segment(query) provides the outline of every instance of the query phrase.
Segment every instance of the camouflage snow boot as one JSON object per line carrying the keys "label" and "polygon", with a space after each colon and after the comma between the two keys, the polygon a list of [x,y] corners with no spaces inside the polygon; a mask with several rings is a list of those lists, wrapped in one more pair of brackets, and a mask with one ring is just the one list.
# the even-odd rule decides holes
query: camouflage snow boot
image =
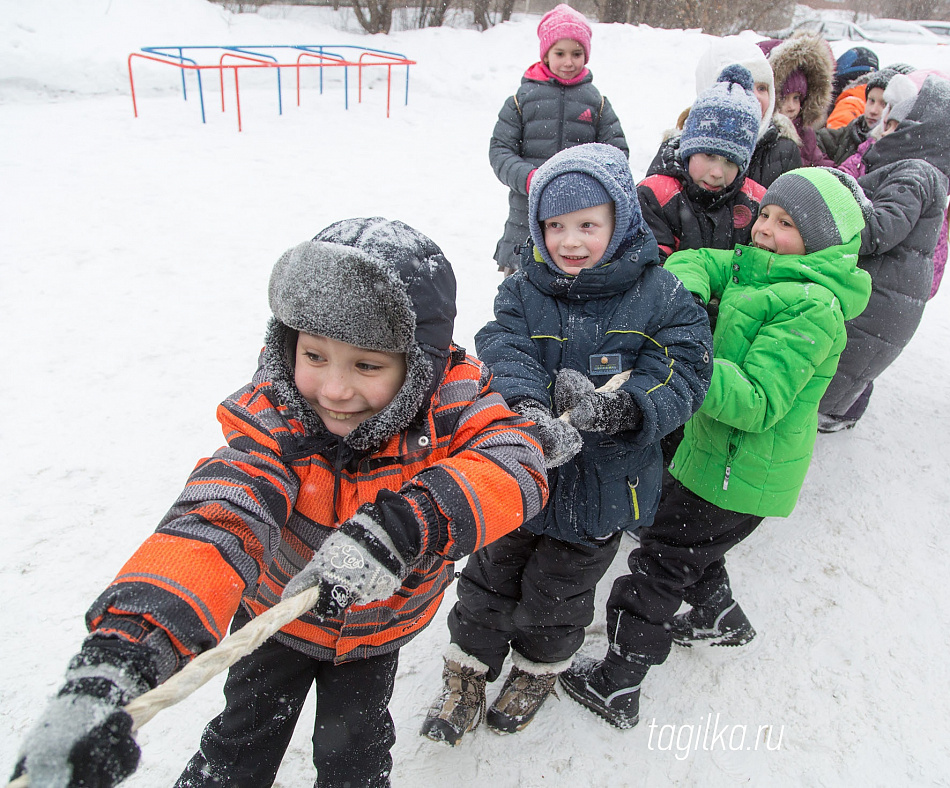
{"label": "camouflage snow boot", "polygon": [[457,745],[465,733],[476,728],[485,716],[487,666],[452,644],[447,650],[444,659],[442,692],[429,709],[420,733],[434,741],[445,742],[453,746]]}
{"label": "camouflage snow boot", "polygon": [[499,695],[488,710],[486,719],[490,728],[499,733],[515,733],[530,723],[548,696],[553,693],[557,697],[555,685],[559,673],[569,667],[569,661],[558,663],[533,663],[521,656],[516,652],[512,652],[513,664]]}

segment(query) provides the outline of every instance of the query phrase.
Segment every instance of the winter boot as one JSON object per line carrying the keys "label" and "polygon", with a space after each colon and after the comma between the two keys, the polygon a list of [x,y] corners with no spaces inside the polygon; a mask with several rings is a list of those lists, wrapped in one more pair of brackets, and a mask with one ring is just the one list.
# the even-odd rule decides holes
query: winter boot
{"label": "winter boot", "polygon": [[490,728],[499,733],[515,733],[530,723],[548,696],[552,693],[557,697],[555,686],[558,674],[569,666],[569,661],[554,663],[533,663],[513,650],[512,655],[513,665],[499,695],[488,710],[486,719]]}
{"label": "winter boot", "polygon": [[717,594],[706,604],[694,607],[686,613],[674,616],[670,624],[670,630],[675,643],[690,648],[695,642],[713,646],[743,646],[754,638],[756,633],[743,611],[733,599],[727,588],[724,594]]}
{"label": "winter boot", "polygon": [[430,707],[420,733],[434,741],[445,742],[453,746],[457,745],[465,733],[476,728],[484,718],[486,703],[486,692],[487,666],[476,658],[463,652],[458,646],[451,644],[444,655],[443,686],[441,694]]}
{"label": "winter boot", "polygon": [[641,675],[630,685],[617,684],[606,675],[605,663],[580,656],[569,669],[560,675],[560,682],[570,696],[617,728],[626,729],[632,728],[639,722],[639,704]]}

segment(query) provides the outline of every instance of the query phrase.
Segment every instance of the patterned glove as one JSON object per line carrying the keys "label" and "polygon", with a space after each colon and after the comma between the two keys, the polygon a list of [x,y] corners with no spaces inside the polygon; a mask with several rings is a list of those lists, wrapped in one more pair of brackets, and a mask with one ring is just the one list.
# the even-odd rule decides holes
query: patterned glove
{"label": "patterned glove", "polygon": [[546,467],[551,468],[558,467],[573,458],[582,448],[583,440],[579,432],[571,424],[553,417],[550,411],[538,402],[531,400],[522,400],[514,406],[513,410],[524,417],[533,421],[537,424]]}
{"label": "patterned glove", "polygon": [[64,788],[111,788],[134,772],[139,762],[140,750],[132,736],[132,718],[121,707],[155,686],[156,667],[148,647],[121,639],[94,636],[86,640],[80,652],[69,663],[65,683],[26,738],[13,778],[27,773],[31,785]]}
{"label": "patterned glove", "polygon": [[642,421],[642,414],[630,394],[624,391],[606,393],[595,391],[593,383],[580,372],[570,369],[563,369],[558,373],[555,384],[555,400],[557,407],[569,413],[571,424],[581,430],[611,434],[626,430],[638,429]]}
{"label": "patterned glove", "polygon": [[361,605],[391,597],[409,573],[411,547],[399,531],[409,518],[418,527],[409,505],[396,494],[381,495],[376,504],[365,504],[326,539],[306,566],[286,584],[282,597],[288,598],[316,585],[322,586],[318,603],[313,612],[324,618],[339,618],[347,607],[353,604]]}

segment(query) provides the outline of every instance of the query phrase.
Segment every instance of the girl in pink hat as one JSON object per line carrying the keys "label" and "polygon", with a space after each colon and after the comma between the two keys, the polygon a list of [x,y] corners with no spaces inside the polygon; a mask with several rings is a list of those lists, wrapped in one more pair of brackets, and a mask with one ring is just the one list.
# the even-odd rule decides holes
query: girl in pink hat
{"label": "girl in pink hat", "polygon": [[490,144],[490,162],[496,175],[509,189],[509,216],[494,256],[500,270],[507,275],[519,269],[521,252],[530,234],[528,227],[528,187],[535,170],[558,151],[581,144],[596,142],[613,145],[627,154],[628,148],[619,119],[608,101],[593,84],[593,76],[587,67],[590,57],[591,27],[583,15],[563,2],[543,16],[538,27],[540,60],[527,69],[516,94],[507,99],[499,114]]}

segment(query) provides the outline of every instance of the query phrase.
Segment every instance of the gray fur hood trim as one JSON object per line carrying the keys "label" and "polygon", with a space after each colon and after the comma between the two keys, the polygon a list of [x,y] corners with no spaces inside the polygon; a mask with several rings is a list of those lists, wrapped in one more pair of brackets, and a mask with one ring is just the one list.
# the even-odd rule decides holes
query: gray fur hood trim
{"label": "gray fur hood trim", "polygon": [[434,242],[402,222],[371,218],[346,220],[329,226],[313,239],[285,252],[273,269],[270,286],[270,303],[274,315],[268,326],[262,358],[262,373],[271,383],[279,401],[289,407],[311,435],[328,433],[322,421],[294,384],[294,364],[297,332],[320,334],[368,349],[406,353],[407,373],[405,383],[389,405],[343,438],[343,442],[358,452],[373,451],[389,438],[405,429],[415,420],[439,383],[451,348],[455,309],[456,283],[451,266]]}
{"label": "gray fur hood trim", "polygon": [[814,34],[800,34],[787,40],[773,49],[768,58],[773,70],[776,93],[776,103],[780,103],[782,86],[796,68],[801,68],[807,80],[807,94],[802,105],[801,115],[803,124],[808,127],[816,128],[823,125],[831,98],[836,64],[831,48],[825,40]]}

